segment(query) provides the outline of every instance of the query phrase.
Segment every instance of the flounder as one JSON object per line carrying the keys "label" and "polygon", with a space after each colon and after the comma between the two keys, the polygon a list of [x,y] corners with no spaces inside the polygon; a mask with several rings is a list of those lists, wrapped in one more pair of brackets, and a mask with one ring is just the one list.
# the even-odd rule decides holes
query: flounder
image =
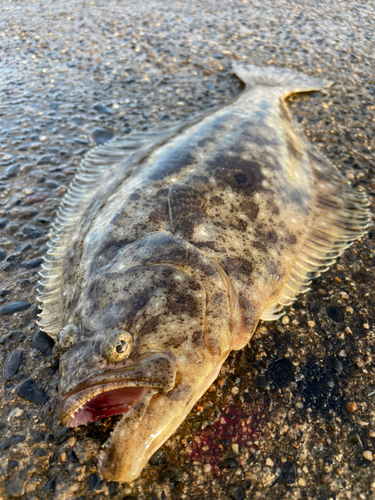
{"label": "flounder", "polygon": [[259,321],[277,319],[298,294],[307,291],[311,280],[327,269],[354,240],[365,232],[369,219],[368,203],[364,194],[351,188],[337,169],[305,140],[286,107],[285,98],[292,93],[322,89],[329,86],[328,82],[283,69],[237,65],[234,72],[246,85],[245,91],[229,105],[192,122],[114,140],[90,152],[83,162],[60,207],[52,234],[39,288],[42,311],[38,325],[56,340],[60,352],[59,415],[62,425],[77,427],[112,415],[123,414],[100,456],[101,474],[109,480],[128,482],[138,477],[152,455],[176,429],[219,374],[221,366],[231,351],[240,349],[248,343]]}

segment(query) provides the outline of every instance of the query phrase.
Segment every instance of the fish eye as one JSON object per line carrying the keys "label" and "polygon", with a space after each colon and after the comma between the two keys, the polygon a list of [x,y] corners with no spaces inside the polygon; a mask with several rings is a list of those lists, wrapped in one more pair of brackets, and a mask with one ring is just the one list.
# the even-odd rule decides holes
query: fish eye
{"label": "fish eye", "polygon": [[57,340],[61,349],[65,350],[68,349],[73,346],[76,342],[78,338],[78,329],[75,325],[69,324],[61,330],[59,332],[57,336]]}
{"label": "fish eye", "polygon": [[103,357],[110,363],[117,363],[126,359],[129,355],[131,351],[132,345],[132,337],[130,333],[124,330],[120,331],[111,332],[102,344],[101,352]]}

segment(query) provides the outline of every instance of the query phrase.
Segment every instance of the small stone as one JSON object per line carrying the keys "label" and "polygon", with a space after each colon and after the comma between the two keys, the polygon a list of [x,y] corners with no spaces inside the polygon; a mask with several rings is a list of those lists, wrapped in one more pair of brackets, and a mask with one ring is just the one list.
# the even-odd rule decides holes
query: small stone
{"label": "small stone", "polygon": [[322,474],[320,478],[321,485],[322,484],[323,484],[327,485],[332,483],[332,477],[328,474]]}
{"label": "small stone", "polygon": [[21,219],[29,218],[34,216],[38,214],[39,212],[37,208],[33,207],[16,207],[11,210],[11,213],[14,218]]}
{"label": "small stone", "polygon": [[166,455],[164,451],[158,450],[153,454],[149,460],[149,464],[155,466],[161,466],[164,462],[165,464],[165,459]]}
{"label": "small stone", "polygon": [[68,460],[73,463],[79,463],[78,457],[77,456],[74,450],[70,449],[69,451],[68,449],[67,456]]}
{"label": "small stone", "polygon": [[204,464],[203,468],[204,472],[208,474],[209,473],[211,472],[211,468],[212,468],[210,464]]}
{"label": "small stone", "polygon": [[234,395],[237,395],[239,392],[239,388],[236,386],[235,386],[231,389],[231,393]]}
{"label": "small stone", "polygon": [[352,276],[353,281],[357,283],[358,284],[365,284],[371,281],[371,276],[368,272],[364,271],[361,271],[354,273]]}
{"label": "small stone", "polygon": [[326,310],[327,314],[334,322],[339,323],[343,322],[344,320],[344,315],[342,311],[338,308],[334,306],[328,306]]}
{"label": "small stone", "polygon": [[16,445],[16,444],[24,441],[26,437],[22,435],[15,435],[5,440],[0,443],[0,450],[5,450],[12,446]]}
{"label": "small stone", "polygon": [[236,484],[232,484],[228,486],[227,490],[227,494],[231,500],[244,500],[245,498],[245,492],[242,486]]}
{"label": "small stone", "polygon": [[11,237],[14,234],[19,231],[20,226],[16,222],[12,222],[7,225],[6,229],[7,235],[8,233]]}
{"label": "small stone", "polygon": [[53,436],[55,441],[57,444],[61,444],[71,437],[73,431],[72,428],[62,428]]}
{"label": "small stone", "polygon": [[24,261],[20,263],[20,267],[26,268],[27,269],[31,269],[39,267],[43,262],[44,261],[43,258],[36,258],[26,261]]}
{"label": "small stone", "polygon": [[9,221],[7,218],[1,218],[0,221],[0,228],[5,228]]}
{"label": "small stone", "polygon": [[114,137],[114,133],[110,130],[105,129],[101,128],[97,128],[92,132],[92,136],[97,145],[103,145]]}
{"label": "small stone", "polygon": [[53,352],[53,348],[55,344],[55,341],[48,335],[44,332],[40,330],[38,330],[34,335],[31,343],[31,347],[36,349],[43,353],[46,356],[51,356]]}
{"label": "small stone", "polygon": [[238,463],[234,458],[226,458],[218,463],[218,467],[222,469],[234,469],[238,468],[239,464]]}
{"label": "small stone", "polygon": [[31,305],[29,302],[25,301],[17,301],[0,307],[0,316],[9,315],[11,314],[29,309]]}
{"label": "small stone", "polygon": [[272,459],[271,458],[267,458],[265,464],[267,465],[265,466],[273,467],[274,465],[274,463]]}
{"label": "small stone", "polygon": [[307,323],[309,327],[310,328],[314,328],[315,326],[315,321],[311,320],[310,319]]}
{"label": "small stone", "polygon": [[35,239],[40,238],[43,234],[44,233],[37,228],[31,225],[25,225],[22,229],[23,234],[29,238],[30,239]]}
{"label": "small stone", "polygon": [[49,400],[49,396],[46,393],[33,379],[30,378],[23,381],[17,389],[17,394],[21,397],[39,406],[43,405]]}
{"label": "small stone", "polygon": [[106,114],[111,115],[113,114],[112,110],[108,108],[108,107],[101,103],[99,103],[95,105],[94,104],[93,109],[96,111],[100,114]]}
{"label": "small stone", "polygon": [[11,497],[16,498],[22,497],[25,491],[25,482],[22,478],[18,478],[14,480],[9,482],[6,487],[6,491]]}
{"label": "small stone", "polygon": [[281,323],[284,325],[286,325],[290,323],[290,320],[288,316],[283,316],[281,319]]}
{"label": "small stone", "polygon": [[46,180],[45,186],[50,189],[55,189],[59,187],[60,185],[57,181],[53,180],[48,180],[47,182]]}
{"label": "small stone", "polygon": [[295,465],[293,461],[289,460],[287,460],[285,465],[284,474],[284,481],[285,485],[290,485],[294,484],[297,480],[297,470]]}
{"label": "small stone", "polygon": [[48,191],[44,191],[42,192],[38,192],[26,197],[25,202],[28,204],[32,204],[38,202],[43,201],[49,197],[51,193]]}
{"label": "small stone", "polygon": [[233,443],[231,446],[232,449],[234,453],[239,454],[239,445],[237,443]]}
{"label": "small stone", "polygon": [[345,350],[343,349],[339,351],[338,356],[343,357],[347,357],[347,354]]}
{"label": "small stone", "polygon": [[374,384],[370,384],[365,387],[365,388],[362,392],[363,396],[366,397],[371,397],[375,395],[375,386]]}
{"label": "small stone", "polygon": [[358,407],[356,403],[354,402],[348,402],[346,405],[347,410],[351,413],[355,412],[356,411]]}
{"label": "small stone", "polygon": [[375,438],[375,431],[370,429],[368,432],[369,437],[374,438]]}
{"label": "small stone", "polygon": [[11,470],[15,468],[19,465],[17,461],[12,460],[8,460],[7,467],[8,470]]}
{"label": "small stone", "polygon": [[17,407],[13,409],[9,412],[7,419],[7,421],[11,421],[14,419],[12,418],[17,418],[23,415],[24,411],[23,409]]}
{"label": "small stone", "polygon": [[257,382],[257,386],[262,389],[264,390],[268,390],[269,389],[269,385],[265,377],[263,376],[262,376],[258,378]]}
{"label": "small stone", "polygon": [[363,458],[368,461],[373,461],[373,453],[371,451],[367,450],[363,452]]}
{"label": "small stone", "polygon": [[0,261],[3,261],[6,257],[7,253],[5,249],[0,248]]}
{"label": "small stone", "polygon": [[348,438],[349,442],[351,442],[351,443],[362,447],[362,442],[360,437],[358,433],[351,433]]}
{"label": "small stone", "polygon": [[5,365],[4,363],[3,374],[5,379],[9,381],[10,380],[14,377],[18,370],[21,364],[22,360],[22,352],[16,349],[10,353],[6,360]]}
{"label": "small stone", "polygon": [[341,362],[336,358],[332,358],[331,362],[331,366],[332,370],[339,374],[339,375],[341,374],[343,370],[343,366]]}
{"label": "small stone", "polygon": [[45,155],[41,157],[40,157],[37,162],[37,165],[41,165],[56,164],[56,157],[53,155]]}
{"label": "small stone", "polygon": [[55,492],[57,481],[57,476],[50,478],[47,482],[44,487],[44,490],[48,493],[52,494]]}
{"label": "small stone", "polygon": [[4,171],[4,173],[5,177],[10,178],[16,177],[18,173],[19,169],[18,165],[9,165]]}
{"label": "small stone", "polygon": [[47,139],[47,137],[43,135],[42,134],[39,138],[40,143],[41,142],[45,142]]}
{"label": "small stone", "polygon": [[304,478],[301,478],[299,479],[297,484],[301,487],[305,487],[306,486],[306,482]]}

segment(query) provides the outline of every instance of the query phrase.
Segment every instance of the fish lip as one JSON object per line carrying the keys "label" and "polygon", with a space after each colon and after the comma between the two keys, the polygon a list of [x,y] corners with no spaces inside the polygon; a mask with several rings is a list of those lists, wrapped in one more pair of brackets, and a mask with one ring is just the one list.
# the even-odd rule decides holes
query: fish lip
{"label": "fish lip", "polygon": [[[168,392],[175,386],[176,368],[175,358],[169,353],[151,353],[139,357],[129,364],[118,368],[108,369],[80,383],[61,397],[59,404],[59,418],[62,424],[67,425],[69,421],[80,408],[87,402],[96,396],[105,392],[109,392],[118,389],[129,387],[142,387],[147,388],[155,392]],[[153,367],[159,365],[159,367],[161,362],[166,365],[163,371],[166,375],[165,379],[161,381],[149,376],[144,376],[141,371],[148,371]]]}

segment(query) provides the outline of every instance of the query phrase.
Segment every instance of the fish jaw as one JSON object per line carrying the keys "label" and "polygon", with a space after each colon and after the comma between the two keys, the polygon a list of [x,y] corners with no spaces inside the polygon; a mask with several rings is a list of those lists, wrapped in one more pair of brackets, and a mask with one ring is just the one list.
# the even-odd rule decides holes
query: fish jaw
{"label": "fish jaw", "polygon": [[118,367],[111,367],[82,381],[65,393],[60,392],[59,417],[62,424],[68,427],[76,427],[111,416],[126,413],[146,397],[148,393],[153,394],[157,392],[168,392],[175,386],[176,369],[174,357],[168,353],[161,353],[150,353],[142,356],[119,369]]}
{"label": "fish jaw", "polygon": [[105,444],[99,458],[99,466],[101,474],[106,480],[120,482],[131,482],[138,478],[151,457],[174,432],[185,419],[195,404],[217,378],[224,360],[222,360],[210,373],[199,376],[195,375],[177,385],[174,389],[167,394],[156,394],[149,391],[146,396],[127,413],[121,419]]}

